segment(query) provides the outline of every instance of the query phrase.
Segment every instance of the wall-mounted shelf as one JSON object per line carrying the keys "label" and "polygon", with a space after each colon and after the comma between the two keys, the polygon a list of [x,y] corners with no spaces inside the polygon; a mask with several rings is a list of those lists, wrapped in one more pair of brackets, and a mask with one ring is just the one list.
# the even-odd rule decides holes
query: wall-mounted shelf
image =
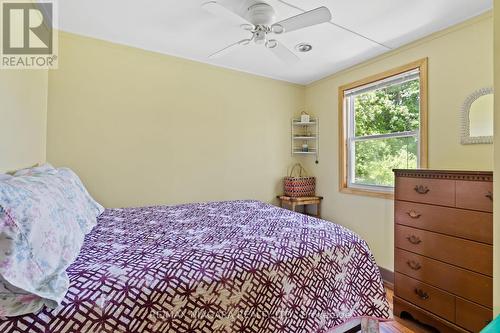
{"label": "wall-mounted shelf", "polygon": [[316,157],[316,164],[319,160],[319,118],[312,118],[310,122],[301,122],[299,117],[299,119],[292,119],[291,124],[291,151],[292,155],[303,155],[308,156],[312,155]]}
{"label": "wall-mounted shelf", "polygon": [[302,122],[298,120],[293,120],[293,125],[296,126],[303,126],[316,125],[317,123],[316,121],[304,122]]}
{"label": "wall-mounted shelf", "polygon": [[302,151],[294,151],[294,154],[305,155],[315,155],[316,153],[316,151],[310,151],[306,152]]}

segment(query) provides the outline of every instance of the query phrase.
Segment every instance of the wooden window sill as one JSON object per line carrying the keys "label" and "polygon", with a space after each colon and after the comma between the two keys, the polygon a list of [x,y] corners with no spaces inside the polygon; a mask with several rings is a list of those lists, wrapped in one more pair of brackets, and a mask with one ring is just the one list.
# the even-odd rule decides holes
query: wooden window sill
{"label": "wooden window sill", "polygon": [[354,195],[365,196],[374,197],[393,200],[394,198],[394,192],[392,191],[379,191],[367,189],[355,188],[351,188],[345,187],[340,189],[341,194],[342,193]]}

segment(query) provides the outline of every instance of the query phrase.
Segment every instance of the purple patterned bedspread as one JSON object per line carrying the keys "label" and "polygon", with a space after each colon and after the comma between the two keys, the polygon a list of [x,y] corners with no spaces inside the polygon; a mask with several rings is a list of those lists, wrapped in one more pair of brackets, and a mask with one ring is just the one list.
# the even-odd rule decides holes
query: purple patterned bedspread
{"label": "purple patterned bedspread", "polygon": [[309,217],[256,201],[225,202],[108,210],[100,216],[98,226],[87,236],[79,257],[68,270],[71,282],[69,290],[61,307],[54,310],[45,309],[36,315],[23,316],[0,321],[0,332],[283,332],[324,332],[353,318],[366,317],[385,319],[389,317],[389,309],[378,268],[366,243],[351,231],[333,223]]}

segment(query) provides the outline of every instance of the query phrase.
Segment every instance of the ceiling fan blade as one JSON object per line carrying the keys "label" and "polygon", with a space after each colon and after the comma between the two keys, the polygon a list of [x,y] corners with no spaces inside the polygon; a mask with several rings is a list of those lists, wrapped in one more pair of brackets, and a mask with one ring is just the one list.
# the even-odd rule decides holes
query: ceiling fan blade
{"label": "ceiling fan blade", "polygon": [[273,42],[275,46],[273,47],[268,47],[268,49],[272,52],[282,61],[288,64],[294,64],[296,63],[301,59],[285,46],[277,41],[273,40]]}
{"label": "ceiling fan blade", "polygon": [[272,25],[272,30],[277,33],[283,33],[292,31],[315,25],[327,22],[331,20],[332,16],[330,10],[326,7],[323,6],[306,12],[284,20],[276,23]]}
{"label": "ceiling fan blade", "polygon": [[236,24],[250,24],[247,19],[241,16],[222,5],[215,1],[210,1],[202,4],[202,8],[208,12],[216,16],[221,17]]}
{"label": "ceiling fan blade", "polygon": [[213,58],[212,59],[221,57],[239,48],[239,47],[248,45],[250,43],[251,39],[245,39],[240,41],[239,41],[228,46],[210,55],[209,58]]}

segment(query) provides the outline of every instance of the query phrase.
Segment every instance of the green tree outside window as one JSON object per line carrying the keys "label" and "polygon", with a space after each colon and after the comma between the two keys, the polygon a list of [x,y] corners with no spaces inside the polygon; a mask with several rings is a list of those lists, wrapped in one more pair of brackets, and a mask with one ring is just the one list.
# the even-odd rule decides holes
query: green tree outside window
{"label": "green tree outside window", "polygon": [[[392,169],[399,168],[418,168],[418,137],[420,122],[420,83],[419,78],[399,84],[391,85],[386,87],[352,96],[354,108],[354,114],[352,118],[354,122],[354,133],[351,133],[353,140],[350,147],[350,152],[352,156],[351,177],[351,183],[358,185],[370,185],[390,187],[394,187],[394,179]],[[394,134],[396,137],[382,137],[388,134]]]}

